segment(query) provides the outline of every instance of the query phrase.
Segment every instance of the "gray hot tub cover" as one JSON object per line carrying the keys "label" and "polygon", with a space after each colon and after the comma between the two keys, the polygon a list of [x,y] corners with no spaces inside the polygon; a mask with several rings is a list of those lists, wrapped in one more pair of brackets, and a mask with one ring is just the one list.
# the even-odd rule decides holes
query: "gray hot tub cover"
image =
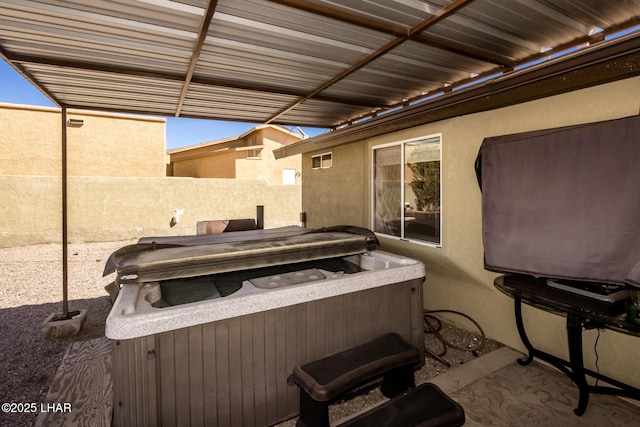
{"label": "gray hot tub cover", "polygon": [[103,274],[107,275],[116,272],[118,283],[144,283],[155,281],[198,276],[329,258],[345,256],[367,252],[378,248],[379,244],[374,234],[368,230],[356,227],[340,226],[313,230],[295,227],[247,232],[230,233],[213,237],[189,236],[145,238],[136,244],[123,247],[112,254],[107,262]]}

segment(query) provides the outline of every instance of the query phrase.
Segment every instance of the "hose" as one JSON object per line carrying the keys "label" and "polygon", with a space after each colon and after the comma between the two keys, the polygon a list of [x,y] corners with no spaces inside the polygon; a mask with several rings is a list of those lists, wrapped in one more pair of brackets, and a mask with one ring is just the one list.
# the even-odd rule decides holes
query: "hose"
{"label": "hose", "polygon": [[[442,358],[446,353],[449,347],[461,351],[472,352],[474,356],[478,355],[478,351],[483,348],[486,342],[486,337],[484,332],[480,325],[473,319],[469,316],[461,312],[450,310],[423,310],[423,320],[424,332],[432,334],[441,342],[443,349],[439,352],[435,352],[429,349],[425,346],[425,350],[428,355],[434,358],[448,367],[451,365]],[[480,337],[477,344],[464,347],[452,343],[440,334],[442,327],[442,321],[433,315],[439,313],[447,313],[462,316],[472,322],[478,330]]]}

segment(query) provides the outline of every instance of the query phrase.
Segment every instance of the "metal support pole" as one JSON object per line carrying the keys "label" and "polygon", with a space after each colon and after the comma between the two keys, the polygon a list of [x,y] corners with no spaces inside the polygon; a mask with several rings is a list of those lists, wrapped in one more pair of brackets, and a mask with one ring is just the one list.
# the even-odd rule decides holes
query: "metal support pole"
{"label": "metal support pole", "polygon": [[62,168],[62,275],[63,297],[63,314],[64,318],[69,318],[68,301],[68,247],[67,206],[67,107],[62,105],[62,118],[61,122],[62,130],[62,146],[61,150]]}

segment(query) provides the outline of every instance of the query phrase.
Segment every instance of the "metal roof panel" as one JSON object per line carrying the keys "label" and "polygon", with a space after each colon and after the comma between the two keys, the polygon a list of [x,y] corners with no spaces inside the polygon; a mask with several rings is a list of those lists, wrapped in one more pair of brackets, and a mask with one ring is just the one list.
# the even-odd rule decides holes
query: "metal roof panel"
{"label": "metal roof panel", "polygon": [[293,96],[222,87],[216,87],[195,83],[191,85],[184,103],[183,110],[184,115],[192,117],[201,115],[208,118],[215,118],[221,120],[237,120],[238,115],[242,115],[248,122],[259,123],[265,122],[272,115],[296,98]]}
{"label": "metal roof panel", "polygon": [[591,0],[587,2],[534,0],[355,0],[347,2],[321,0],[0,0],[0,55],[58,104],[116,111],[146,111],[159,114],[243,121],[330,127],[349,122],[373,111],[388,110],[414,101],[418,97],[444,91],[447,85],[458,87],[470,83],[471,79],[508,73],[522,64],[544,59],[543,51],[598,43],[602,37],[593,32],[602,29],[602,35],[640,24],[640,0]]}

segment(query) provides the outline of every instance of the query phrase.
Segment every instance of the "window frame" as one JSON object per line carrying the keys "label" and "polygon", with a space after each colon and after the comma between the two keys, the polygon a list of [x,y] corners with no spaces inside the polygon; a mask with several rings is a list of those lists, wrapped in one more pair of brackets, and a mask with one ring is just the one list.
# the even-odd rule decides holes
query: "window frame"
{"label": "window frame", "polygon": [[248,150],[247,150],[245,158],[249,160],[262,160],[263,158],[262,156],[263,150],[262,146],[261,148],[256,148]]}
{"label": "window frame", "polygon": [[258,140],[257,136],[254,136],[249,139],[249,143],[246,147],[258,147],[247,150],[245,158],[249,160],[262,160],[262,156],[264,145],[258,144]]}
{"label": "window frame", "polygon": [[[328,169],[332,167],[333,165],[333,159],[332,152],[325,152],[325,153],[314,155],[311,158],[311,169],[313,170]],[[315,158],[320,158],[320,166],[318,167],[314,167],[313,164]],[[326,166],[324,165],[325,161],[325,156],[329,156],[330,161],[331,161],[330,165]]]}
{"label": "window frame", "polygon": [[[443,209],[442,176],[442,146],[443,142],[442,133],[435,133],[422,136],[404,139],[397,141],[371,146],[371,178],[370,182],[371,198],[371,209],[370,222],[372,231],[378,236],[391,239],[437,248],[441,248],[443,243],[443,217],[442,213]],[[440,213],[439,222],[439,242],[435,242],[413,238],[405,237],[405,213],[404,215],[405,197],[405,144],[423,140],[427,141],[438,138],[439,146],[439,160],[440,164],[439,173],[440,177],[439,194]],[[375,154],[376,150],[395,146],[400,147],[401,175],[400,179],[402,183],[400,187],[401,199],[399,208],[402,213],[400,226],[401,236],[392,235],[381,232],[375,231],[376,217],[376,188],[375,177],[376,179]]]}

